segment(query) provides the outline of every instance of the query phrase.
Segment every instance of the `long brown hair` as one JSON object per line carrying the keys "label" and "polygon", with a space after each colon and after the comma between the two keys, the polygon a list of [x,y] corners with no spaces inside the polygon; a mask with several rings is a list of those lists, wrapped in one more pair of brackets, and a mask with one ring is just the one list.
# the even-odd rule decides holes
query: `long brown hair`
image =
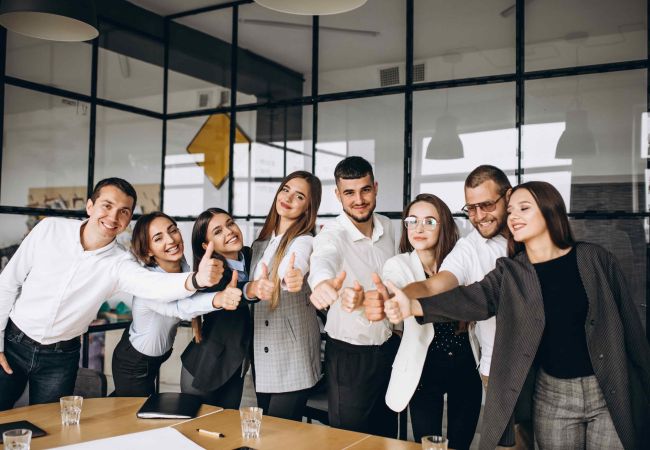
{"label": "long brown hair", "polygon": [[[510,198],[512,198],[512,194],[518,190],[523,189],[527,190],[533,197],[545,221],[552,242],[560,249],[565,249],[575,245],[575,239],[569,223],[564,201],[558,190],[552,184],[542,181],[530,181],[519,185],[513,188]],[[525,249],[524,243],[514,241],[514,238],[510,235],[508,243],[508,252],[511,257]]]}
{"label": "long brown hair", "polygon": [[150,243],[149,226],[155,219],[160,217],[168,219],[173,225],[177,227],[176,221],[163,212],[156,211],[141,216],[136,222],[134,226],[131,241],[131,251],[136,258],[148,267],[155,267],[157,264],[153,255],[149,255],[150,249]]}
{"label": "long brown hair", "polygon": [[[207,240],[208,225],[213,216],[220,214],[225,214],[232,218],[231,214],[220,208],[208,208],[200,214],[194,224],[192,231],[193,271],[197,271],[200,263],[206,251],[203,245]],[[201,336],[202,320],[201,316],[192,318],[192,329],[195,342],[200,343],[202,339]],[[211,256],[222,260],[224,264],[224,268],[227,267],[225,257],[216,252]]]}
{"label": "long brown hair", "polygon": [[[431,204],[437,211],[440,219],[437,226],[440,227],[439,239],[434,250],[437,271],[444,259],[454,247],[459,238],[458,230],[448,206],[439,198],[432,194],[423,193],[416,196],[415,199],[408,204],[403,211],[402,216],[402,220],[409,216],[411,207],[416,203],[421,202],[425,202]],[[408,231],[403,227],[400,242],[399,249],[401,253],[412,252],[413,248],[408,239]]]}
{"label": "long brown hair", "polygon": [[309,172],[303,171],[296,171],[284,177],[276,193],[268,215],[258,237],[259,240],[269,239],[279,226],[280,218],[276,206],[277,197],[284,187],[291,179],[300,178],[306,181],[310,188],[308,208],[305,211],[287,230],[280,241],[278,248],[270,264],[270,279],[274,281],[274,292],[270,304],[272,310],[276,308],[279,303],[281,281],[278,276],[278,271],[280,263],[284,257],[288,246],[296,237],[308,234],[313,235],[315,227],[317,215],[321,200],[322,189],[320,179]]}

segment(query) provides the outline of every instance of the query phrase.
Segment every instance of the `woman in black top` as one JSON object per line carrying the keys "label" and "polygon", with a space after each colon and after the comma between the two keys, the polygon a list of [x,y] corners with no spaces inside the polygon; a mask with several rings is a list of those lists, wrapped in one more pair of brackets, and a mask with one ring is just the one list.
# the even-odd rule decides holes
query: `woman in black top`
{"label": "woman in black top", "polygon": [[512,418],[517,398],[533,393],[533,421],[536,441],[541,449],[634,449],[649,448],[648,431],[650,420],[650,349],[618,263],[610,253],[597,245],[574,242],[562,197],[552,185],[542,182],[529,182],[516,187],[509,196],[508,225],[512,234],[511,245],[513,259],[499,258],[496,268],[480,282],[419,301],[410,300],[398,289],[393,289],[396,298],[385,303],[385,311],[390,320],[396,322],[410,315],[424,315],[424,322],[454,319],[481,320],[496,314],[497,324],[490,387],[487,394],[480,449],[489,449],[512,441]]}

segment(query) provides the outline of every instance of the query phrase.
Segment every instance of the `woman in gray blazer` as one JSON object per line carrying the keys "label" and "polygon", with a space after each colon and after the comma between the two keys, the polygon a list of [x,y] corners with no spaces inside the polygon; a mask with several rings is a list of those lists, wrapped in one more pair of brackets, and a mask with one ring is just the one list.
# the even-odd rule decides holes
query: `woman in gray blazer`
{"label": "woman in gray blazer", "polygon": [[259,285],[255,290],[262,301],[254,306],[254,329],[253,336],[255,385],[258,403],[267,415],[301,421],[310,389],[319,381],[321,374],[320,349],[320,332],[316,311],[309,299],[310,289],[303,279],[308,272],[316,218],[321,198],[321,183],[317,177],[307,172],[297,170],[282,180],[264,225],[257,240],[252,245],[253,283]]}
{"label": "woman in gray blazer", "polygon": [[513,258],[499,258],[496,268],[480,282],[422,300],[411,300],[392,285],[395,297],[385,303],[386,314],[394,323],[409,315],[424,316],[424,323],[452,319],[481,320],[496,315],[497,324],[492,367],[479,448],[488,449],[513,443],[513,414],[519,397],[532,396],[535,438],[540,449],[650,449],[648,432],[650,421],[650,348],[619,265],[613,255],[597,245],[574,242],[562,198],[554,187],[544,182],[529,182],[516,187],[509,198],[508,217]]}

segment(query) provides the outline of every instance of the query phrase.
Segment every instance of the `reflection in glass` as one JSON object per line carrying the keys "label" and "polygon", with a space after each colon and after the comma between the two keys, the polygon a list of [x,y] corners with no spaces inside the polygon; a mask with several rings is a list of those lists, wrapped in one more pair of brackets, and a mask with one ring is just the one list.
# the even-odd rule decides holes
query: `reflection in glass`
{"label": "reflection in glass", "polygon": [[318,90],[320,94],[405,84],[405,72],[406,2],[390,0],[372,0],[361,7],[345,14],[320,17],[319,68],[319,85]]}
{"label": "reflection in glass", "polygon": [[138,204],[135,212],[146,213],[160,209],[160,183],[162,144],[162,121],[105,107],[97,106],[97,117],[95,157],[95,181],[108,177],[121,177],[133,184],[138,194]]}
{"label": "reflection in glass", "polygon": [[33,38],[7,31],[6,58],[6,75],[83,94],[90,94],[91,54],[91,45],[85,42],[58,42]]}
{"label": "reflection in glass", "polygon": [[569,210],[575,212],[591,210],[602,211],[639,211],[645,208],[646,197],[644,193],[646,160],[643,149],[642,129],[645,125],[646,72],[642,70],[618,72],[526,81],[525,94],[525,124],[522,130],[522,166],[524,170],[524,180],[543,180],[555,183],[563,194]]}
{"label": "reflection in glass", "polygon": [[[445,201],[453,212],[459,212],[464,203],[464,181],[469,172],[480,164],[492,164],[503,170],[515,181],[514,172],[517,167],[517,132],[515,128],[515,83],[496,84],[414,92],[413,101],[413,145],[412,196],[425,192],[435,194]],[[450,129],[441,128],[449,118],[453,119]],[[463,143],[459,148],[457,142]]]}
{"label": "reflection in glass", "polygon": [[621,0],[616,2],[581,0],[576,0],[569,2],[548,2],[540,1],[525,3],[525,70],[530,71],[643,59],[647,58],[647,2],[638,0]]}
{"label": "reflection in glass", "polygon": [[504,7],[503,1],[491,0],[472,0],[459,2],[440,0],[414,0],[414,83],[511,73],[515,72],[515,10],[513,1],[513,7]]}
{"label": "reflection in glass", "polygon": [[338,212],[341,208],[333,194],[334,168],[338,161],[347,156],[360,156],[368,160],[373,167],[375,178],[379,186],[379,193],[377,199],[377,211],[401,211],[402,207],[403,178],[404,116],[404,98],[401,94],[360,99],[328,102],[319,104],[318,140],[316,147],[316,174],[324,182],[331,180],[331,187],[323,186],[323,199],[320,212]]}
{"label": "reflection in glass", "polygon": [[0,176],[1,189],[0,204],[11,206],[51,207],[57,209],[84,209],[87,190],[88,144],[90,111],[88,103],[6,85],[4,102],[4,129],[2,157],[2,172]]}

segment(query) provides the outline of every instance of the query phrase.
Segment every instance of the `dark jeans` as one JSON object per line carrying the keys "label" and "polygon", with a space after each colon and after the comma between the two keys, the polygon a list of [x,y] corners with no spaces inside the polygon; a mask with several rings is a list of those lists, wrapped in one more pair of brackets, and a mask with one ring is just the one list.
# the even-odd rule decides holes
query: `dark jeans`
{"label": "dark jeans", "polygon": [[482,383],[472,353],[468,352],[458,356],[451,356],[435,354],[429,352],[427,356],[419,384],[409,404],[413,433],[416,442],[420,441],[423,435],[442,435],[442,425],[444,405],[444,395],[447,394],[447,436],[449,440],[449,447],[459,450],[469,449],[474,436],[480,412],[482,396]]}
{"label": "dark jeans", "polygon": [[184,367],[182,367],[181,376],[181,392],[197,395],[201,397],[203,403],[209,404],[215,406],[219,406],[228,409],[239,409],[243,390],[244,379],[241,375],[241,366],[224,385],[215,390],[207,392],[196,389],[192,385],[194,378],[190,372]]}
{"label": "dark jeans", "polygon": [[129,329],[127,328],[114,351],[112,361],[112,368],[115,386],[115,395],[122,397],[145,397],[155,393],[155,380],[158,375],[160,367],[169,357],[172,351],[171,349],[163,355],[158,357],[153,357],[145,355],[141,353],[133,347],[129,340]]}
{"label": "dark jeans", "polygon": [[311,389],[304,389],[304,390],[282,393],[256,393],[258,406],[262,408],[265,415],[298,421],[302,421],[304,411]]}
{"label": "dark jeans", "polygon": [[50,345],[41,345],[31,339],[9,321],[5,331],[4,352],[8,362],[14,373],[10,375],[0,368],[0,410],[11,409],[22,394],[29,380],[29,396],[30,404],[57,402],[61,396],[72,395],[74,389],[79,363],[81,343],[79,338]]}
{"label": "dark jeans", "polygon": [[370,346],[354,345],[328,337],[326,348],[326,366],[328,386],[328,411],[330,426],[354,431],[379,435],[393,438],[397,436],[397,414],[390,410],[385,403],[385,396],[391,374],[392,366],[399,344],[399,338],[394,335],[381,346]]}

